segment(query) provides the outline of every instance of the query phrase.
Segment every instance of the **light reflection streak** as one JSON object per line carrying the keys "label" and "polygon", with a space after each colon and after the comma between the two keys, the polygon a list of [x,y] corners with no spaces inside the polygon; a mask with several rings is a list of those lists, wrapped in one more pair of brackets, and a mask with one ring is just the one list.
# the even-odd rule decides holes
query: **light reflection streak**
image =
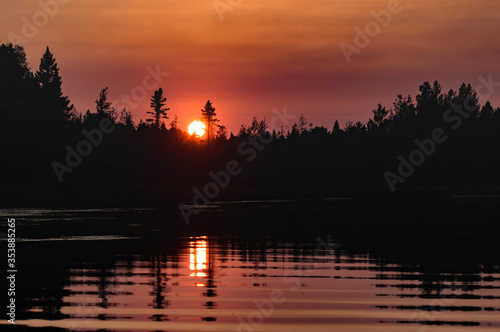
{"label": "light reflection streak", "polygon": [[[190,262],[189,267],[192,272],[190,273],[190,277],[207,277],[207,273],[208,251],[208,244],[206,240],[206,236],[193,238],[196,240],[190,242],[189,255],[189,260]],[[206,285],[202,283],[197,283],[195,286],[202,287]]]}

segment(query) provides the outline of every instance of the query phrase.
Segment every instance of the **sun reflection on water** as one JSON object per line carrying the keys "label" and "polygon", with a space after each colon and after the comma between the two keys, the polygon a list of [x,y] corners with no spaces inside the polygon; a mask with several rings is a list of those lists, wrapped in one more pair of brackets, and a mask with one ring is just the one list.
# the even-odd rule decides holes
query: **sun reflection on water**
{"label": "sun reflection on water", "polygon": [[[209,247],[205,236],[193,238],[194,239],[189,244],[189,257],[190,263],[189,267],[192,272],[190,274],[191,277],[207,277],[207,273],[208,253]],[[202,283],[195,284],[200,287],[202,287],[205,285]]]}

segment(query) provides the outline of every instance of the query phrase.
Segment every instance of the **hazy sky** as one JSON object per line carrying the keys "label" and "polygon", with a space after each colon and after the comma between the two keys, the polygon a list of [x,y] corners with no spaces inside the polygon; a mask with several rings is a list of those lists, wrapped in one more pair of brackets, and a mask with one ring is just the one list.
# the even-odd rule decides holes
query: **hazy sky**
{"label": "hazy sky", "polygon": [[[331,128],[336,118],[342,125],[349,120],[367,120],[378,102],[390,107],[397,94],[416,94],[421,82],[439,80],[445,89],[456,89],[462,81],[469,82],[476,87],[480,84],[477,77],[492,74],[495,81],[500,81],[499,54],[500,0],[425,0],[401,1],[399,12],[391,15],[391,22],[372,37],[370,43],[352,56],[352,62],[348,64],[340,48],[342,42],[354,45],[355,26],[364,30],[366,24],[374,20],[370,12],[386,10],[390,1],[382,0],[223,0],[219,1],[205,0],[49,0],[35,1],[1,0],[0,5],[0,42],[8,42],[13,33],[23,38],[21,44],[25,46],[32,69],[38,68],[39,60],[48,44],[59,63],[63,80],[63,88],[79,111],[94,110],[94,101],[102,88],[109,86],[111,99],[115,100],[134,91],[139,98],[145,89],[148,96],[131,108],[136,122],[145,117],[149,106],[149,97],[154,91],[152,79],[147,81],[147,88],[142,88],[147,66],[171,73],[160,83],[166,93],[170,118],[177,112],[182,129],[200,116],[200,111],[207,99],[211,99],[223,124],[235,132],[242,123],[249,124],[253,116],[271,118],[273,108],[281,109],[286,105],[289,113],[304,114],[310,122]],[[60,4],[53,17],[46,15],[40,3]],[[500,106],[500,87],[490,97],[495,106]],[[41,26],[34,32],[27,27],[32,23]]]}

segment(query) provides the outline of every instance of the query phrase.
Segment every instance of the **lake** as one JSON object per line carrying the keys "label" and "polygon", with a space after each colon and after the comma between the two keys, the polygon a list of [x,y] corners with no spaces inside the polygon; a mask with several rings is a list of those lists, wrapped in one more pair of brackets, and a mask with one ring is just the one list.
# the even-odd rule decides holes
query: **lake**
{"label": "lake", "polygon": [[[328,215],[324,208],[297,206],[293,202],[264,202],[223,203],[197,209],[202,213],[192,223],[186,224],[176,212],[136,209],[54,210],[17,209],[0,211],[3,230],[8,218],[16,218],[17,277],[16,282],[16,326],[8,329],[23,331],[38,328],[57,328],[75,331],[303,331],[461,331],[500,330],[500,257],[497,244],[486,235],[421,236],[361,229],[348,223],[332,224],[318,221],[318,216]],[[300,221],[289,222],[294,216],[300,215]],[[320,209],[317,216],[309,212]]]}

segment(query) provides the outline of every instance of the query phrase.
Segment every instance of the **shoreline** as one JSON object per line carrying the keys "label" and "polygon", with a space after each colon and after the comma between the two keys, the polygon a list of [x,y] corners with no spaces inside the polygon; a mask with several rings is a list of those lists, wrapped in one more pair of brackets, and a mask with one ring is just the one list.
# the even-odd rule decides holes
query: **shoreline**
{"label": "shoreline", "polygon": [[224,202],[284,200],[299,201],[323,201],[343,199],[349,199],[367,201],[419,201],[459,199],[493,199],[500,198],[500,186],[483,185],[479,186],[472,186],[468,185],[451,187],[437,186],[419,186],[405,187],[393,194],[384,186],[366,186],[323,188],[300,188],[291,186],[283,187],[229,187],[223,190],[215,198],[207,198],[199,190],[196,194],[193,190],[196,186],[186,185],[182,186],[136,185],[99,186],[65,185],[62,186],[50,186],[31,188],[23,188],[15,186],[4,187],[0,194],[0,209],[15,208],[160,208],[176,208],[179,204],[192,205],[203,205]]}

